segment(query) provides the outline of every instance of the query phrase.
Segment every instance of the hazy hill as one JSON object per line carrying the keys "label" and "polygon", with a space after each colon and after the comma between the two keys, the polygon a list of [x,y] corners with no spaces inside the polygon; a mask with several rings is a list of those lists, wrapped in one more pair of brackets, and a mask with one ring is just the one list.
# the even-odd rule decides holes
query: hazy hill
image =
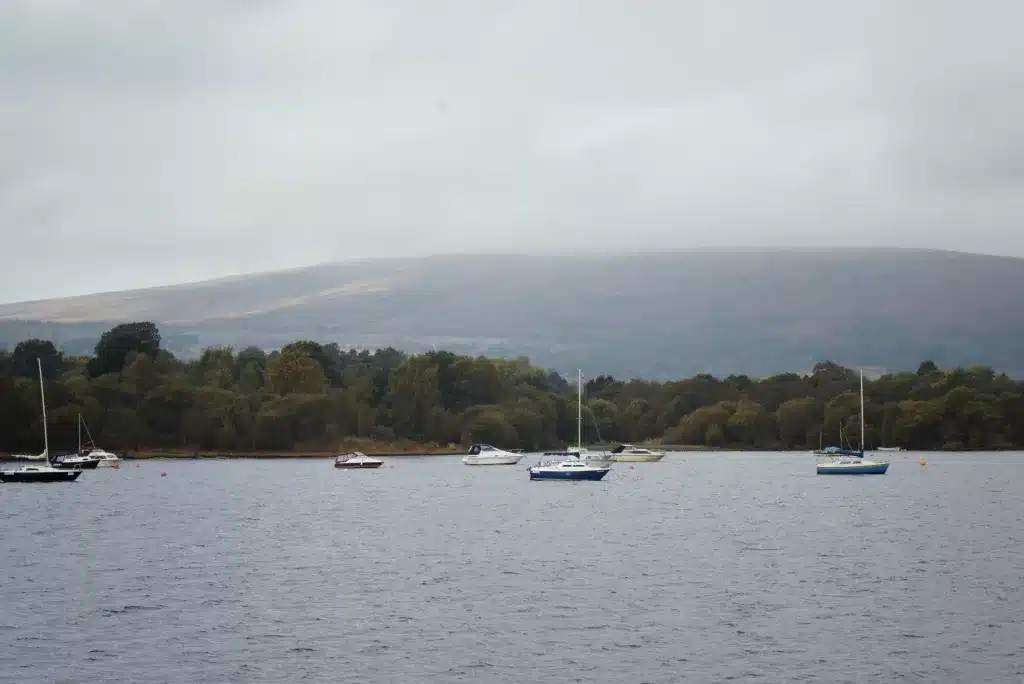
{"label": "hazy hill", "polygon": [[925,357],[944,365],[984,364],[1024,376],[1024,260],[920,250],[703,250],[615,256],[458,256],[342,263],[185,285],[0,306],[0,343],[11,344],[36,333],[66,345],[71,352],[89,348],[111,322],[152,319],[160,324],[169,347],[183,353],[214,344],[277,346],[300,337],[358,347],[391,345],[412,351],[435,347],[500,356],[526,355],[538,363],[569,372],[581,365],[588,375],[679,377],[701,372],[760,375],[808,368],[821,359],[886,368],[914,368]]}

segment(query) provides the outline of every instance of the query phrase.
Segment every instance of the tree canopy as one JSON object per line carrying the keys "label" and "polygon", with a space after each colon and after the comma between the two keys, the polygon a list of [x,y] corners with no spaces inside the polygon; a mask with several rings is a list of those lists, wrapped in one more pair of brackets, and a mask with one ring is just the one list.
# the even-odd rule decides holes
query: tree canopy
{"label": "tree canopy", "polygon": [[[445,445],[483,441],[505,448],[544,449],[575,442],[577,403],[575,383],[521,358],[512,360],[464,356],[442,351],[409,355],[395,349],[351,350],[307,340],[297,341],[269,353],[257,348],[212,347],[193,360],[181,360],[161,348],[160,332],[152,322],[118,325],[104,334],[90,357],[65,355],[47,340],[28,339],[0,355],[0,452],[40,451],[42,436],[35,358],[42,359],[49,406],[51,442],[55,449],[74,449],[78,413],[84,417],[98,443],[106,448],[132,451],[170,449],[222,451],[329,450],[348,439]],[[859,436],[858,377],[852,370],[824,360],[805,376],[791,373],[757,379],[738,374],[721,379],[706,374],[670,382],[623,380],[602,374],[587,381],[583,409],[585,442],[658,441],[664,444],[761,449],[807,449]],[[1024,447],[1024,384],[984,367],[944,370],[926,360],[915,371],[885,375],[866,383],[866,446],[895,445],[919,449],[994,449]]]}

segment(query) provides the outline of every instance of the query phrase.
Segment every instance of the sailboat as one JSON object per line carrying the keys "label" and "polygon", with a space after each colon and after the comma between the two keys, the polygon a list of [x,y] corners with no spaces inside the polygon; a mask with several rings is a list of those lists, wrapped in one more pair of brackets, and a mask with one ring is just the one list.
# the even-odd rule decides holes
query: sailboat
{"label": "sailboat", "polygon": [[[96,446],[89,430],[88,426],[83,417],[79,414],[78,418],[79,422],[78,427],[78,454],[92,459],[96,459],[99,466],[118,468],[120,467],[120,459],[118,455],[100,448]],[[82,437],[82,430],[84,427],[88,440],[83,446]]]}
{"label": "sailboat", "polygon": [[582,371],[578,369],[578,406],[577,429],[577,452],[560,461],[540,462],[536,465],[529,468],[529,476],[531,480],[600,480],[611,470],[611,465],[606,463],[593,463],[590,456],[584,459],[580,458],[581,453],[585,454],[582,448]]}
{"label": "sailboat", "polygon": [[886,461],[877,461],[864,458],[865,432],[864,392],[863,370],[860,374],[860,451],[847,450],[837,447],[828,447],[821,451],[818,455],[826,460],[819,460],[816,466],[818,474],[848,474],[852,475],[863,474],[885,474],[890,464]]}
{"label": "sailboat", "polygon": [[0,482],[70,482],[75,480],[82,474],[82,469],[65,469],[53,467],[49,457],[45,394],[41,366],[41,362],[37,357],[37,364],[39,373],[44,435],[44,449],[43,454],[46,458],[46,465],[26,465],[14,470],[0,471]]}
{"label": "sailboat", "polygon": [[53,459],[52,465],[57,468],[66,469],[96,469],[100,463],[101,459],[97,454],[93,453],[93,449],[90,447],[83,448],[81,437],[81,431],[83,420],[80,413],[78,416],[78,450],[73,454],[63,455]]}

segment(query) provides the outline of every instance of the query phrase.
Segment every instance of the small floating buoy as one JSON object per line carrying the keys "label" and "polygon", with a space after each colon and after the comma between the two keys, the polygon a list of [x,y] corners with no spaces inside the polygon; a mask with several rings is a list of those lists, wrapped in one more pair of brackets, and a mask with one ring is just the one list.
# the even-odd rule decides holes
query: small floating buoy
{"label": "small floating buoy", "polygon": [[164,477],[168,474],[165,472],[161,472],[161,477]]}
{"label": "small floating buoy", "polygon": [[629,468],[630,470],[634,470],[635,468],[635,466],[634,465],[630,465]]}
{"label": "small floating buoy", "polygon": [[136,468],[139,468],[140,466],[140,464],[136,464]]}
{"label": "small floating buoy", "polygon": [[919,460],[919,464],[922,466],[924,466],[926,465],[926,461],[924,457],[922,456]]}

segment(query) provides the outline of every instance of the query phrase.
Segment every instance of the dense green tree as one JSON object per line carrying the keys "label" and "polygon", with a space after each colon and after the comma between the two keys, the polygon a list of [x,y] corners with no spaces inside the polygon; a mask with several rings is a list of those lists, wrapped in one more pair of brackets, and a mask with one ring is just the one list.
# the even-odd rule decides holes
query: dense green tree
{"label": "dense green tree", "polygon": [[823,429],[823,408],[820,402],[814,397],[804,397],[797,399],[792,399],[782,404],[776,412],[776,417],[780,439],[785,447],[791,448],[796,447],[819,446],[818,436]]}
{"label": "dense green tree", "polygon": [[93,377],[109,373],[119,372],[124,366],[130,353],[134,352],[153,356],[159,351],[161,340],[159,331],[153,322],[134,322],[119,325],[104,333],[95,347],[95,355],[90,364],[90,372]]}
{"label": "dense green tree", "polygon": [[63,354],[57,350],[51,340],[30,339],[17,344],[10,358],[11,372],[15,375],[30,378],[37,378],[39,370],[37,359],[41,362],[42,371],[45,378],[49,380],[57,377],[63,371]]}

